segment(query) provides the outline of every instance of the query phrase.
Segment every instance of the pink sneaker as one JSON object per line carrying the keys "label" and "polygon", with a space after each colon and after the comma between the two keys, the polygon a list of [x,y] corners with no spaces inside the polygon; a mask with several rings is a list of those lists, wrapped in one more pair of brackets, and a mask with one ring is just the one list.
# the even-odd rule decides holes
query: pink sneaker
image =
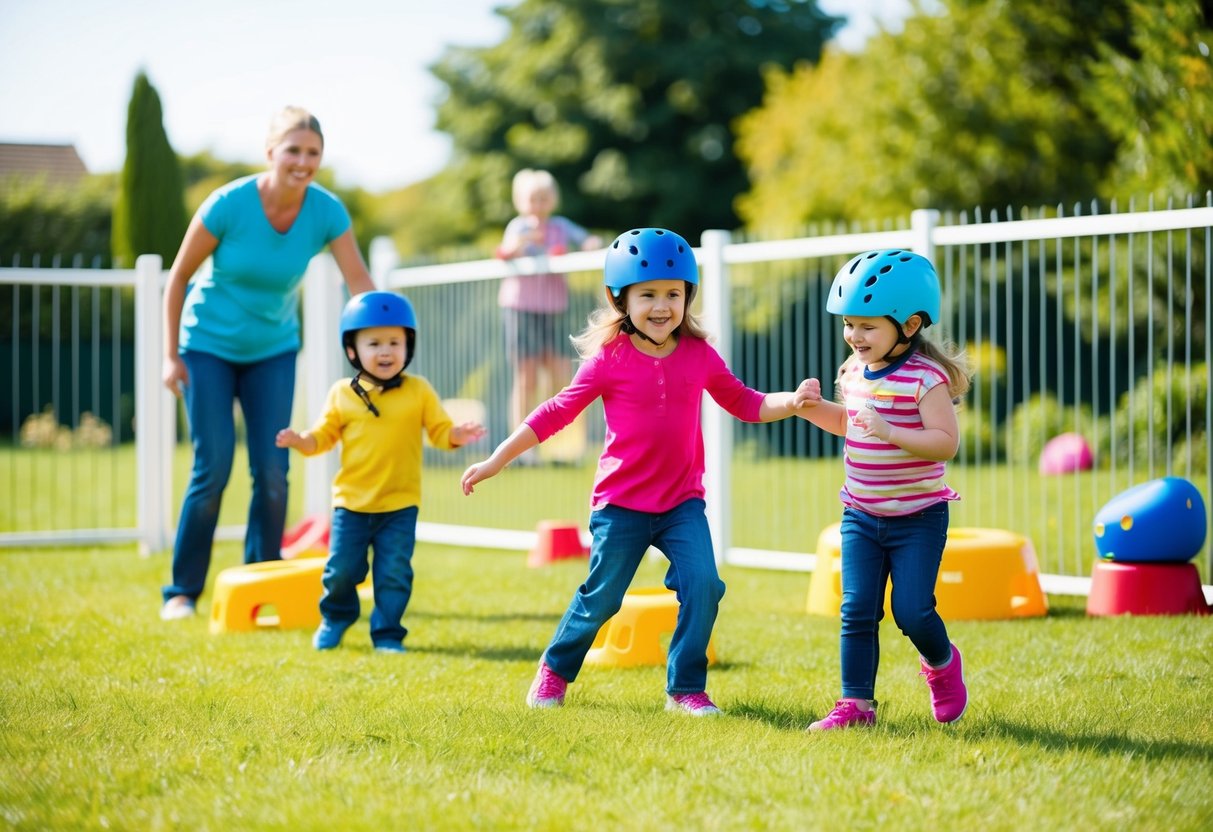
{"label": "pink sneaker", "polygon": [[715,705],[705,692],[673,694],[667,697],[666,710],[678,710],[696,717],[720,715],[722,711]]}
{"label": "pink sneaker", "polygon": [[921,670],[920,675],[925,676],[930,692],[932,710],[935,720],[941,723],[948,723],[958,720],[963,714],[967,706],[968,697],[963,675],[962,661],[960,652],[956,646],[952,643],[952,660],[943,668],[932,668],[920,657]]}
{"label": "pink sneaker", "polygon": [[875,724],[876,720],[875,708],[868,711],[861,711],[853,699],[842,699],[837,701],[833,709],[826,717],[810,724],[808,730],[816,732],[858,726],[870,726]]}
{"label": "pink sneaker", "polygon": [[536,675],[528,692],[526,700],[528,706],[532,708],[542,708],[559,707],[563,705],[567,690],[568,682],[559,676],[547,666],[546,662],[541,661]]}

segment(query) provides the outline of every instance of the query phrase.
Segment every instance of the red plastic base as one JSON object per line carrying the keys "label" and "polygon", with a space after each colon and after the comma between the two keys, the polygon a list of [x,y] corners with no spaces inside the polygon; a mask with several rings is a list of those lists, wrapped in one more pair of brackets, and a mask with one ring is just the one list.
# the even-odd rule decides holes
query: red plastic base
{"label": "red plastic base", "polygon": [[531,567],[539,567],[561,559],[587,557],[590,551],[582,544],[578,526],[574,523],[562,521],[542,521],[538,527],[538,537],[535,548],[531,550],[528,556],[527,565]]}
{"label": "red plastic base", "polygon": [[1086,610],[1090,616],[1123,614],[1151,615],[1209,614],[1210,609],[1204,598],[1197,567],[1190,563],[1120,563],[1100,560],[1095,562],[1092,572],[1092,582]]}

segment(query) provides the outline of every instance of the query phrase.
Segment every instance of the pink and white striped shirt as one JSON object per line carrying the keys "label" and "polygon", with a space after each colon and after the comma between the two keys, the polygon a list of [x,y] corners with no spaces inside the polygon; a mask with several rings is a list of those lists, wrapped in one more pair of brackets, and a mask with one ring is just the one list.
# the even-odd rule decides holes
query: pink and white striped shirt
{"label": "pink and white striped shirt", "polygon": [[871,406],[892,426],[915,430],[923,427],[919,404],[929,390],[948,381],[945,370],[936,362],[914,351],[903,361],[870,373],[861,362],[849,360],[842,365],[837,382],[848,417],[844,456],[845,481],[839,495],[843,504],[880,517],[914,514],[939,502],[959,499],[959,495],[944,482],[945,463],[921,458],[874,436],[864,437],[861,429],[849,421],[863,408]]}

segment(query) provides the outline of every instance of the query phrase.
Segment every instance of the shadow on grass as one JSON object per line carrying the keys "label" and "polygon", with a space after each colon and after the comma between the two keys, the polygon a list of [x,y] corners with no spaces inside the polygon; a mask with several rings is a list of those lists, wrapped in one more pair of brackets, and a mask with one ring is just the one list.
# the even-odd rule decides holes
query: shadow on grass
{"label": "shadow on grass", "polygon": [[453,645],[449,646],[410,646],[408,651],[419,654],[440,655],[481,659],[490,661],[513,662],[518,661],[537,662],[543,650],[532,646]]}
{"label": "shadow on grass", "polygon": [[1111,756],[1132,755],[1150,760],[1182,759],[1213,762],[1213,748],[1206,744],[1171,740],[1152,740],[1111,733],[1066,732],[1022,723],[1012,722],[995,716],[984,719],[976,727],[988,736],[1006,738],[1022,744],[1033,744],[1049,750],[1063,751],[1084,750]]}
{"label": "shadow on grass", "polygon": [[561,617],[562,613],[480,613],[458,612],[430,612],[409,610],[408,615],[412,617],[435,620],[461,620],[494,624],[516,622],[558,622]]}
{"label": "shadow on grass", "polygon": [[764,701],[747,701],[743,700],[730,702],[723,705],[730,716],[762,722],[778,729],[796,731],[804,731],[810,723],[828,713],[828,707],[814,711],[803,708],[790,708],[772,705]]}

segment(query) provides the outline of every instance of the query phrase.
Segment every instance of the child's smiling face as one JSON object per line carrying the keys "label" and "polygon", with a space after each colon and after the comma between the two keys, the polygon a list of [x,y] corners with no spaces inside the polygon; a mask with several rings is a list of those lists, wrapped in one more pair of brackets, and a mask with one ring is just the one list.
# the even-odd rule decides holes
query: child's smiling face
{"label": "child's smiling face", "polygon": [[892,321],[883,316],[864,317],[860,316],[844,316],[843,321],[843,337],[859,361],[875,371],[882,368],[888,363],[885,359],[898,343],[898,333]]}
{"label": "child's smiling face", "polygon": [[353,350],[364,372],[382,381],[387,381],[399,375],[403,371],[407,355],[407,342],[405,328],[400,326],[380,326],[361,329],[355,333]]}
{"label": "child's smiling face", "polygon": [[683,280],[664,279],[641,282],[628,287],[626,297],[627,313],[636,329],[642,332],[655,342],[662,344],[672,335],[682,322],[685,314],[686,284]]}

